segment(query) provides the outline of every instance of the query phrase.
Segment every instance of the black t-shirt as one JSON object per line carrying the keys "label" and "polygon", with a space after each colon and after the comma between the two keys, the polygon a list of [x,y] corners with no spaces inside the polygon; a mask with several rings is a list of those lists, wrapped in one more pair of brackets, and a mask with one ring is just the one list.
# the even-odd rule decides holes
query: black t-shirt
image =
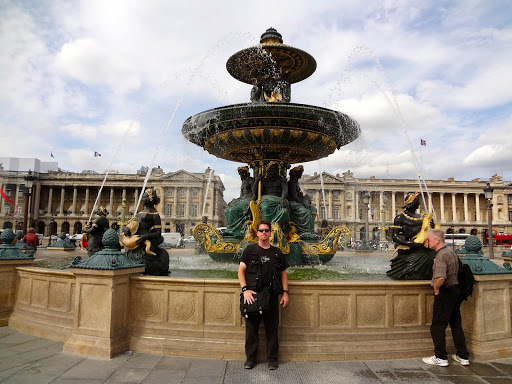
{"label": "black t-shirt", "polygon": [[281,282],[280,276],[281,272],[286,270],[289,266],[287,259],[279,248],[272,246],[268,249],[263,248],[256,244],[252,244],[247,246],[242,255],[240,262],[244,262],[247,267],[245,274],[248,289],[255,290],[261,289],[262,286],[270,283],[274,276],[274,283],[280,286]]}

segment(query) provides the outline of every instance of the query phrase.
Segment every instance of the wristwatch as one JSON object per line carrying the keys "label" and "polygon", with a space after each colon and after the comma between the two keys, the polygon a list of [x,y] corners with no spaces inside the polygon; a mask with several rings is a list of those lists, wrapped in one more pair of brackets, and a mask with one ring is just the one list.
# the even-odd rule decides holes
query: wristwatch
{"label": "wristwatch", "polygon": [[287,289],[282,291],[284,292],[282,293],[289,293],[289,290]]}

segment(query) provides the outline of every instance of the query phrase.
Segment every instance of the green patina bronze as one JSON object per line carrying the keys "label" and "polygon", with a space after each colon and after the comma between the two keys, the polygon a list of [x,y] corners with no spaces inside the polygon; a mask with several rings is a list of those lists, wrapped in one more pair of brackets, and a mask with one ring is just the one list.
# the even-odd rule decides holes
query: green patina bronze
{"label": "green patina bronze", "polygon": [[145,265],[141,262],[136,262],[127,257],[125,254],[119,251],[119,237],[116,231],[112,229],[108,229],[104,234],[102,238],[102,242],[105,248],[96,253],[88,259],[82,262],[78,260],[74,261],[71,267],[75,268],[105,270],[114,270],[130,268],[139,268]]}
{"label": "green patina bronze", "polygon": [[461,257],[460,260],[465,264],[469,265],[474,275],[504,274],[508,274],[512,273],[512,267],[508,262],[504,263],[504,268],[502,268],[480,254],[483,245],[477,236],[471,235],[466,240],[464,249],[465,248],[467,252],[466,256]]}
{"label": "green patina bronze", "polygon": [[15,245],[15,247],[19,249],[23,252],[28,255],[33,256],[33,255],[35,251],[33,246],[25,243],[26,242],[22,241],[23,236],[23,232],[20,230],[16,231],[16,236],[18,240]]}
{"label": "green patina bronze", "polygon": [[12,229],[6,228],[0,235],[0,240],[3,244],[0,244],[0,260],[34,259],[33,254],[23,252],[21,248],[16,247],[13,243],[16,237],[16,236]]}
{"label": "green patina bronze", "polygon": [[49,246],[47,247],[50,248],[64,248],[75,249],[76,245],[71,243],[67,238],[67,236],[65,232],[61,232],[59,236],[57,241]]}

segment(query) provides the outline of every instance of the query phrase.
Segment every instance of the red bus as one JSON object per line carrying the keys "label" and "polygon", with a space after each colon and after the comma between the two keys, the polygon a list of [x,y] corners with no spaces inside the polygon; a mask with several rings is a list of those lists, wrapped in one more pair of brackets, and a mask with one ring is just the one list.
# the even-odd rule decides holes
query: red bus
{"label": "red bus", "polygon": [[[493,236],[494,244],[497,245],[512,245],[512,234],[508,233],[497,233],[495,230]],[[489,237],[486,237],[487,243],[489,242]]]}

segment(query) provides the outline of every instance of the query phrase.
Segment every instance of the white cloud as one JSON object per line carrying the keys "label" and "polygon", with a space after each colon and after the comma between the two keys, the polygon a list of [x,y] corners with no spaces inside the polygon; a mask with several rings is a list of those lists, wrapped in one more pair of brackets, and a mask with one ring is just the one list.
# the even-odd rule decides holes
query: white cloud
{"label": "white cloud", "polygon": [[95,85],[106,85],[117,92],[124,93],[138,89],[141,85],[141,81],[136,72],[125,59],[101,45],[100,41],[90,38],[79,38],[63,45],[60,51],[56,56],[55,61],[56,69],[61,71],[65,74],[86,84]]}

